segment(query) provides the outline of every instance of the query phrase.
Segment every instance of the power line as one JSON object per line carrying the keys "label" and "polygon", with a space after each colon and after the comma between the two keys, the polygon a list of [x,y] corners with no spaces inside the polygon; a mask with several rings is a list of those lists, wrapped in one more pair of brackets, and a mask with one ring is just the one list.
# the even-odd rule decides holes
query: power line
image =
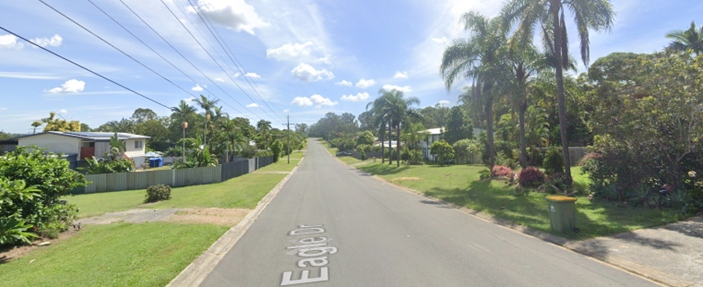
{"label": "power line", "polygon": [[[130,7],[124,2],[121,0],[120,1],[124,6],[153,32],[186,61],[202,75],[206,78],[213,84],[217,87],[230,98],[238,104],[244,107],[243,105],[228,93],[213,80],[203,72],[176,48],[167,40],[150,25]],[[256,117],[261,118],[261,117],[254,113],[250,110],[245,107],[245,109],[251,113]],[[211,92],[207,88],[203,87],[206,91]]]}
{"label": "power line", "polygon": [[[232,77],[217,61],[197,39],[190,31],[178,18],[175,14],[168,6],[163,0],[160,0],[161,2],[173,16],[176,20],[191,36],[206,53],[216,64],[235,84],[252,102],[256,102],[251,97]],[[272,118],[274,118],[264,110],[263,110],[266,114]]]}
{"label": "power line", "polygon": [[9,30],[1,26],[0,25],[0,29],[1,29],[35,46],[36,47],[41,49],[54,55],[87,71],[116,85],[121,87],[150,101],[170,110],[172,110],[172,108],[165,105],[153,99],[131,89],[108,78],[81,65],[60,55],[37,44]]}
{"label": "power line", "polygon": [[38,0],[42,3],[56,12],[83,29],[118,51],[124,55],[131,59],[160,77],[173,85],[178,88],[194,97],[194,95],[181,87],[162,75],[152,69],[139,61],[130,55],[118,48],[106,40],[94,33],[71,18],[50,5],[42,0]]}
{"label": "power line", "polygon": [[[159,53],[152,48],[138,37],[120,23],[106,12],[93,2],[90,0],[86,0],[89,2],[118,25],[149,49],[160,57],[174,68],[180,72],[192,81],[197,85],[199,85],[199,83],[176,66]],[[227,105],[235,111],[241,114],[245,114],[242,112],[223,101]],[[215,98],[220,99],[216,95]],[[211,92],[205,88],[208,92]]]}
{"label": "power line", "polygon": [[[190,1],[192,0],[187,0],[192,7],[196,14],[201,20],[205,25],[205,26],[218,43],[230,60],[244,77],[244,78],[252,89],[257,95],[272,112],[277,115],[279,119],[281,119],[277,112],[275,112],[267,102],[263,98],[259,92],[254,87],[247,76],[245,71],[241,69],[240,70],[241,62],[239,66],[232,58],[229,54],[235,55],[227,45],[227,50],[223,45],[224,39],[222,39],[222,43],[213,32],[214,29],[221,38],[222,38],[217,31],[214,26],[211,30],[208,24],[209,18],[207,22],[198,10],[196,6]],[[204,15],[206,19],[208,15]]]}

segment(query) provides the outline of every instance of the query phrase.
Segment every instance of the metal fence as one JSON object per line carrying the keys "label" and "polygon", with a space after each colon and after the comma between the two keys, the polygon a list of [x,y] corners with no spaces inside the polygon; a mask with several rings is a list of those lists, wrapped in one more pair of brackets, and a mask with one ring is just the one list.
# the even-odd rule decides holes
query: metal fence
{"label": "metal fence", "polygon": [[273,163],[273,156],[250,159],[239,159],[213,167],[205,167],[138,172],[85,175],[87,181],[90,182],[87,186],[75,189],[71,193],[75,194],[145,189],[152,185],[162,184],[177,187],[214,183],[220,182],[249,173]]}

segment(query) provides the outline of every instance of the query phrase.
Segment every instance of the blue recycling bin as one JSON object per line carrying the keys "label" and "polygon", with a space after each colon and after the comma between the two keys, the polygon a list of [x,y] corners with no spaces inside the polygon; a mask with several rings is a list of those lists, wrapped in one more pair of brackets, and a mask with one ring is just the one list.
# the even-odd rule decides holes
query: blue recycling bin
{"label": "blue recycling bin", "polygon": [[150,159],[149,160],[149,166],[153,168],[154,167],[162,167],[163,165],[163,159],[161,158],[152,158]]}

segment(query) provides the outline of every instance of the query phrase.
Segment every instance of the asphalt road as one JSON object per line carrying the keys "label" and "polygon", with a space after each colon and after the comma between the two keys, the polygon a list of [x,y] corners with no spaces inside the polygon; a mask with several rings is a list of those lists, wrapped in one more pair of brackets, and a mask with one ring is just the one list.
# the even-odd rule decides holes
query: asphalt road
{"label": "asphalt road", "polygon": [[658,286],[649,281],[572,252],[429,201],[362,174],[332,158],[317,141],[311,139],[303,163],[276,197],[239,241],[200,286],[484,286]]}

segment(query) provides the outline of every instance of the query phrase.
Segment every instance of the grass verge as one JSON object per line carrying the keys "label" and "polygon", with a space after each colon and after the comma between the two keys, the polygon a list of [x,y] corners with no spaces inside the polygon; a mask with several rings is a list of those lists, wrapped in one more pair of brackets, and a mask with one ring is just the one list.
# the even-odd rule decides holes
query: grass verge
{"label": "grass verge", "polygon": [[59,242],[52,246],[36,249],[23,257],[0,265],[0,281],[5,286],[164,286],[168,283],[224,233],[229,227],[210,225],[193,225],[166,223],[126,224],[118,224],[87,226],[75,236],[67,240]]}
{"label": "grass verge", "polygon": [[[547,205],[544,199],[548,194],[532,192],[526,195],[519,195],[514,192],[514,186],[506,186],[504,182],[486,180],[480,181],[478,171],[486,168],[481,165],[457,165],[442,167],[435,165],[412,165],[390,166],[379,162],[356,167],[361,170],[378,176],[389,181],[395,178],[420,178],[415,180],[394,180],[393,182],[422,192],[428,195],[462,206],[487,213],[500,218],[547,232],[551,232]],[[627,206],[619,203],[596,201],[592,201],[585,197],[579,197],[576,203],[577,213],[577,225],[581,231],[575,235],[561,235],[573,239],[583,239],[614,234],[663,224],[683,219],[678,213],[668,210],[655,210],[647,208]],[[581,173],[580,168],[573,168],[572,172],[577,188],[586,188],[590,180]]]}
{"label": "grass verge", "polygon": [[[288,172],[292,171],[295,167],[300,161],[300,155],[292,154],[291,155],[290,163],[288,163],[288,160],[286,156],[281,157],[278,161],[277,163],[274,163],[267,166],[263,168],[258,169],[257,171],[265,172],[270,171],[288,171]],[[296,158],[293,157],[298,157]]]}
{"label": "grass verge", "polygon": [[[212,184],[173,188],[170,199],[144,208],[156,209],[197,207],[240,208],[253,209],[262,198],[286,176],[285,174],[262,174],[250,173],[224,182]],[[122,191],[68,196],[63,198],[72,204],[76,204],[80,211],[78,216],[82,218],[100,215],[107,212],[122,211],[141,207],[144,202],[146,190],[140,190]]]}

